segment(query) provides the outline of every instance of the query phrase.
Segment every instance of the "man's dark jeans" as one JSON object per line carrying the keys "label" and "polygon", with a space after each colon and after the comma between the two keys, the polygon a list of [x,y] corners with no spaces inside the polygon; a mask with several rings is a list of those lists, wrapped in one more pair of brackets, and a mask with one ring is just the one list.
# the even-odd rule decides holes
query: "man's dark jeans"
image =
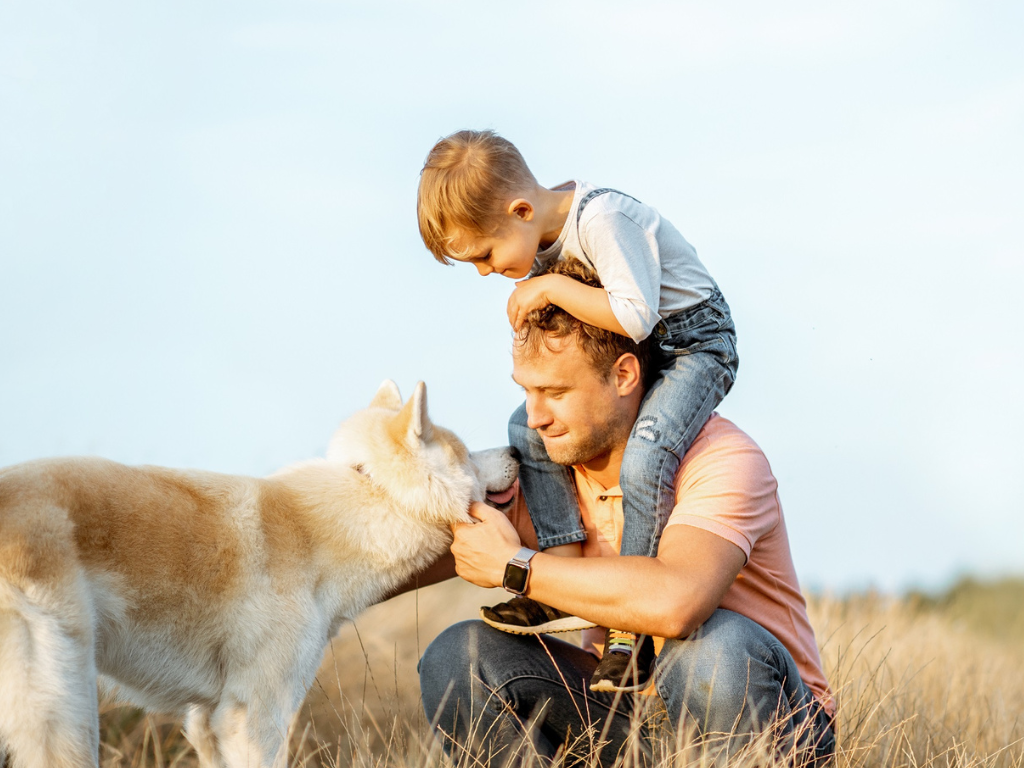
{"label": "man's dark jeans", "polygon": [[[554,757],[560,747],[582,757],[602,742],[601,763],[610,765],[639,725],[642,697],[591,692],[587,685],[598,660],[580,648],[549,636],[521,636],[504,633],[475,620],[450,626],[427,648],[419,665],[422,698],[427,717],[436,725],[448,753],[464,749],[495,767],[534,750],[541,756]],[[807,765],[825,763],[835,750],[831,720],[800,677],[791,655],[772,634],[748,618],[720,608],[690,638],[667,641],[657,660],[655,684],[672,727],[686,729],[713,755],[726,757],[770,729],[776,749]],[[646,726],[640,726],[638,747],[649,749]]]}

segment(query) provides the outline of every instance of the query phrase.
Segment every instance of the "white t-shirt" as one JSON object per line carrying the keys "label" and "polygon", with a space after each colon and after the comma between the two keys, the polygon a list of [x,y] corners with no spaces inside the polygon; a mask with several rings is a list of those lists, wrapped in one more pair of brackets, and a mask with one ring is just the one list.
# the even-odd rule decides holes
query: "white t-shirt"
{"label": "white t-shirt", "polygon": [[578,218],[579,204],[596,186],[580,181],[570,181],[553,189],[557,191],[575,188],[572,205],[558,239],[549,247],[538,253],[531,275],[535,275],[556,259],[574,257],[593,267],[609,296],[612,311],[624,330],[637,342],[646,338],[661,319],[689,308],[707,299],[717,287],[693,248],[674,227],[654,209],[624,194],[612,191],[593,197]]}

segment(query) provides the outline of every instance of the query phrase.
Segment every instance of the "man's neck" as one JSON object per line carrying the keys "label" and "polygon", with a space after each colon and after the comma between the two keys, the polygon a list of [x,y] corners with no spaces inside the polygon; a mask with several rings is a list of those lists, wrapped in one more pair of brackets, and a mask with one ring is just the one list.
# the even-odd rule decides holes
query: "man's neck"
{"label": "man's neck", "polygon": [[620,484],[620,470],[625,447],[624,443],[621,447],[617,447],[605,454],[583,464],[579,465],[589,477],[606,489],[612,488]]}

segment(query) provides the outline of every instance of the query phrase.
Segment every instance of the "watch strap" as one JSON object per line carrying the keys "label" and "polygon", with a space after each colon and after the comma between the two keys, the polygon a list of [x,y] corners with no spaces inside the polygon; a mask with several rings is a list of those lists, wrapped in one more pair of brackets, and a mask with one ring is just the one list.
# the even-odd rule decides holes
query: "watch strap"
{"label": "watch strap", "polygon": [[529,584],[530,568],[529,561],[538,552],[523,546],[507,563],[503,574],[502,587],[511,594],[522,595],[526,592]]}
{"label": "watch strap", "polygon": [[537,552],[527,547],[521,547],[510,561],[523,565],[527,565],[533,556],[537,554]]}

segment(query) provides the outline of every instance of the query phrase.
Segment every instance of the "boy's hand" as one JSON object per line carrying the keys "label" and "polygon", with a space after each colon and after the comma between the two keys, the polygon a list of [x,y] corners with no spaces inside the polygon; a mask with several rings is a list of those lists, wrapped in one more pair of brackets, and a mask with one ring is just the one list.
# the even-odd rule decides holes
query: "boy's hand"
{"label": "boy's hand", "polygon": [[507,310],[509,321],[514,331],[518,332],[526,317],[531,312],[556,302],[551,301],[549,292],[554,283],[562,276],[558,275],[544,275],[537,277],[518,281],[508,301]]}
{"label": "boy's hand", "polygon": [[547,274],[517,282],[515,288],[508,301],[508,318],[515,332],[519,331],[529,313],[549,305],[555,305],[583,322],[625,336],[629,336],[612,311],[608,294],[603,288],[588,286],[564,275]]}

